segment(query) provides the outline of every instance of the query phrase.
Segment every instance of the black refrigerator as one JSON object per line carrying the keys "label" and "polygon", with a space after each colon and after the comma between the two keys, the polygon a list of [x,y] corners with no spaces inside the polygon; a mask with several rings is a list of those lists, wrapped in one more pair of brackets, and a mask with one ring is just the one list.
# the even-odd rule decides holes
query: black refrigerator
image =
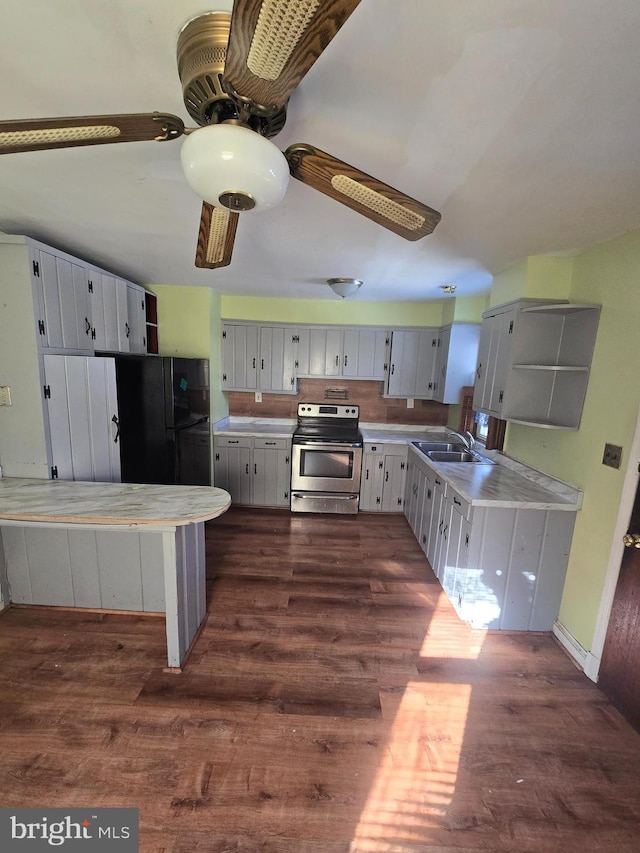
{"label": "black refrigerator", "polygon": [[121,476],[122,482],[166,484],[210,485],[209,364],[208,360],[149,356],[117,356],[115,360],[118,406]]}

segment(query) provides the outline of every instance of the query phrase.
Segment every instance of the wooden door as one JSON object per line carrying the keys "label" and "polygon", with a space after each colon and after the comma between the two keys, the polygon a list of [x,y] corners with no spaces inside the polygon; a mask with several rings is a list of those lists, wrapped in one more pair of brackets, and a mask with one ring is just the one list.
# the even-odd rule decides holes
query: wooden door
{"label": "wooden door", "polygon": [[607,631],[598,680],[599,686],[635,728],[640,730],[640,486],[637,491],[625,542],[625,547]]}

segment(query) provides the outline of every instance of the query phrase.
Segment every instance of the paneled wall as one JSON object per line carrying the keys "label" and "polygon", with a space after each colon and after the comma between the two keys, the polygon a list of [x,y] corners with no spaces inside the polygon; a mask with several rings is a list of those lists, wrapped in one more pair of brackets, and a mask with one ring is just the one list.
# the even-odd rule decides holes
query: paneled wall
{"label": "paneled wall", "polygon": [[360,405],[360,422],[373,422],[430,425],[447,425],[448,406],[436,402],[416,400],[413,408],[407,408],[407,400],[382,398],[380,394],[381,383],[376,381],[316,379],[299,379],[299,395],[263,394],[262,403],[255,403],[254,393],[242,392],[224,392],[229,402],[229,416],[292,418],[296,417],[298,402],[321,402],[326,399],[325,392],[329,390],[341,389],[347,392],[347,401]]}

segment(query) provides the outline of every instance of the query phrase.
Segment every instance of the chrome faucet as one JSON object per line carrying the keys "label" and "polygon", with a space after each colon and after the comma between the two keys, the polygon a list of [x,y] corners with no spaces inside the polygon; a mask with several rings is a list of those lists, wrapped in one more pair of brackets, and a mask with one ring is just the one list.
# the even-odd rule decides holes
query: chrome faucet
{"label": "chrome faucet", "polygon": [[471,432],[467,431],[464,436],[460,433],[454,431],[450,431],[447,435],[457,437],[463,444],[468,451],[472,452],[474,448],[476,442],[474,437]]}

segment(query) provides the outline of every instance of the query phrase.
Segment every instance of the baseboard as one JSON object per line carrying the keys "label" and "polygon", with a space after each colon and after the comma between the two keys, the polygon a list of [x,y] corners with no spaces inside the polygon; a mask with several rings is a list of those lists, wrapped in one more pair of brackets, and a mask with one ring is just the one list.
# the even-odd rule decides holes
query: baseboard
{"label": "baseboard", "polygon": [[577,641],[570,633],[563,624],[556,620],[553,626],[553,633],[556,638],[563,647],[584,672],[587,662],[588,653]]}

